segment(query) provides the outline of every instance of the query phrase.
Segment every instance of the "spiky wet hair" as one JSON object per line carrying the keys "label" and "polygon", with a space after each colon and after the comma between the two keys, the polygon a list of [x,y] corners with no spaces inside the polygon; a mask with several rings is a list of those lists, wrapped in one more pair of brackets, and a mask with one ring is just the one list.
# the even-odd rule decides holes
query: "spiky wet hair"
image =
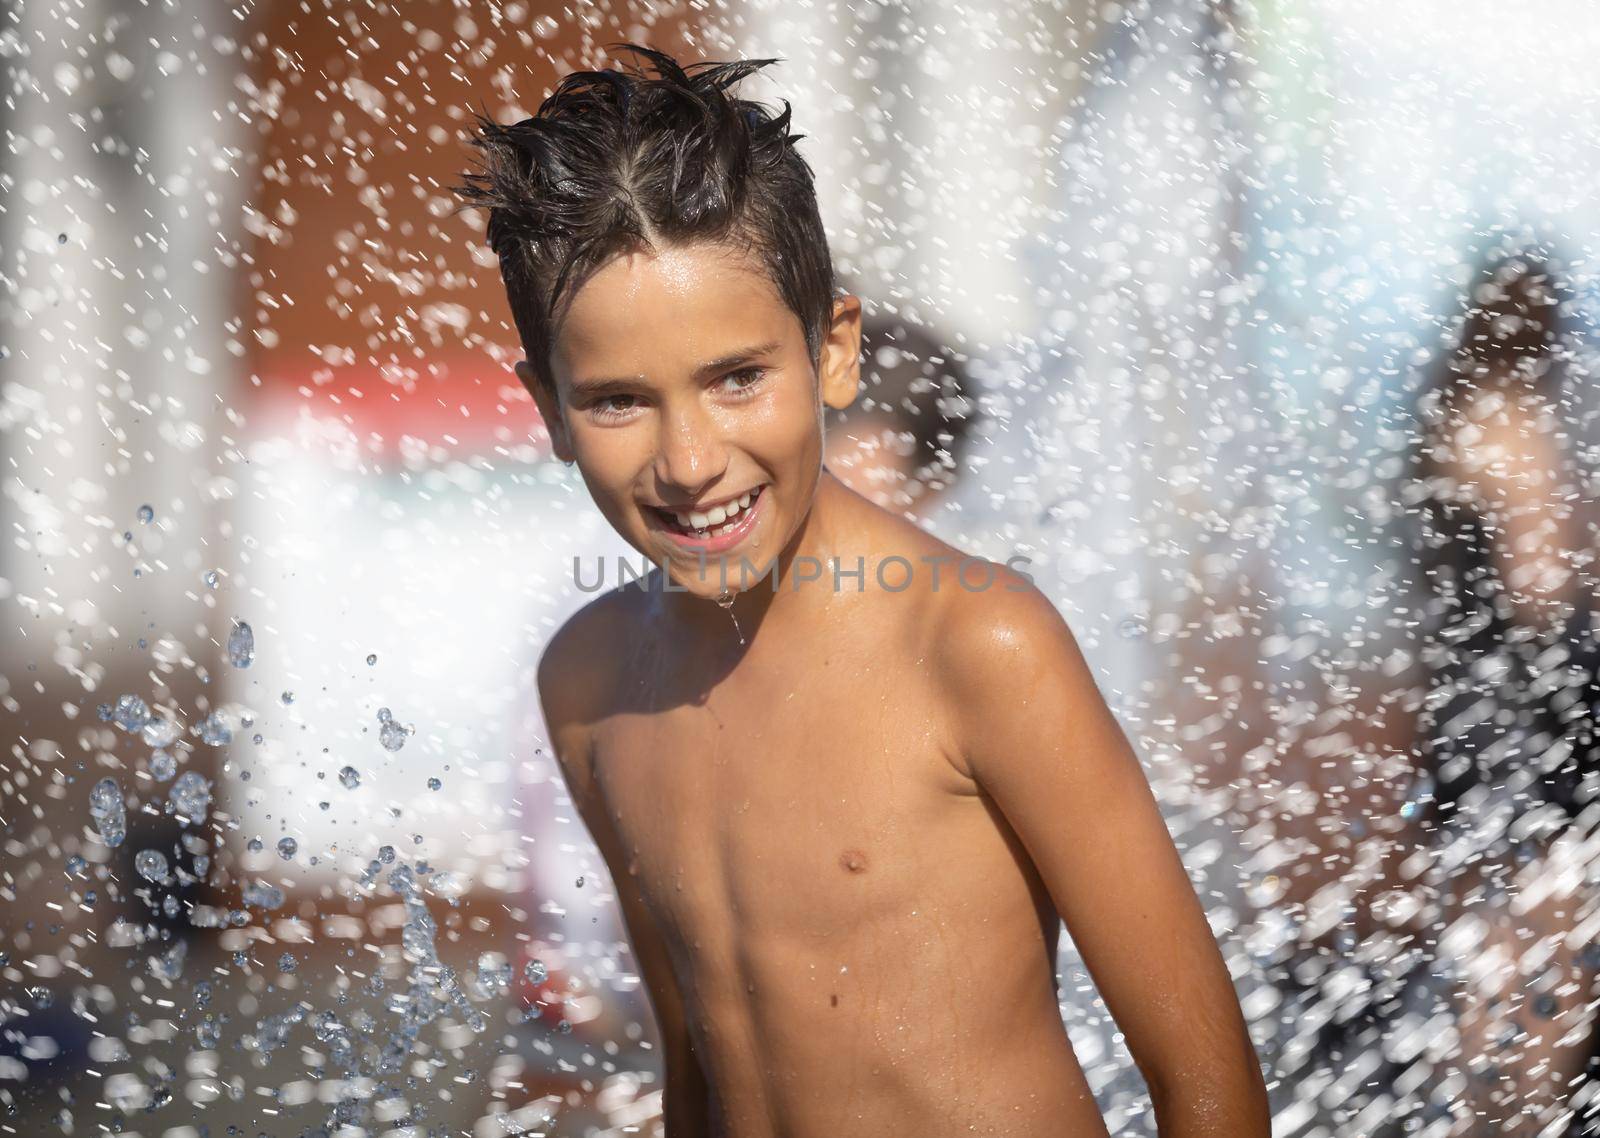
{"label": "spiky wet hair", "polygon": [[832,318],[834,275],[809,168],[793,144],[804,135],[790,134],[791,107],[775,116],[761,104],[731,96],[727,89],[776,59],[680,64],[654,48],[622,43],[611,47],[636,53],[656,65],[653,77],[640,68],[569,73],[533,116],[505,126],[479,114],[474,142],[481,164],[455,188],[465,207],[487,209],[487,239],[498,260],[516,328],[540,381],[554,387],[549,361],[556,331],[578,287],[613,255],[636,248],[652,251],[702,241],[722,243],[757,259],[801,323],[814,366]]}

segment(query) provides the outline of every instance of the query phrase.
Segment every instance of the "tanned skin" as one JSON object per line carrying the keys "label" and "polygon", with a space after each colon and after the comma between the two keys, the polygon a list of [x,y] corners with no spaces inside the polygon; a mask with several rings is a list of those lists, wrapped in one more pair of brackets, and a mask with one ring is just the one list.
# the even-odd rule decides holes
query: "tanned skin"
{"label": "tanned skin", "polygon": [[[859,383],[860,301],[841,298],[815,364],[798,321],[759,266],[717,244],[620,254],[583,284],[557,330],[551,391],[519,364],[562,460],[575,461],[601,512],[633,546],[668,571],[600,595],[558,631],[540,660],[539,689],[553,748],[574,801],[609,868],[664,1048],[666,1138],[878,1138],[885,1135],[1107,1136],[1107,1131],[1062,1023],[1054,970],[1059,919],[1064,919],[1151,1090],[1162,1138],[1268,1138],[1264,1081],[1223,959],[1140,766],[1061,615],[1024,575],[974,560],[958,583],[961,553],[842,485],[822,464],[822,406],[847,407]],[[725,611],[717,569],[673,545],[655,508],[712,504],[760,487],[753,529],[723,563],[735,588],[740,557],[750,564],[749,584]],[[823,579],[797,583],[808,563],[824,566]]]}

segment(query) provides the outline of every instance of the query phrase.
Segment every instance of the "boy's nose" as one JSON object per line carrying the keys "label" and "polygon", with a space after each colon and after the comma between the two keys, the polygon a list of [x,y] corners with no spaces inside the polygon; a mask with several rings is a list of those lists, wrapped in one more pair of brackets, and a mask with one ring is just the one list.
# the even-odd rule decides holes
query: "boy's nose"
{"label": "boy's nose", "polygon": [[660,482],[680,489],[691,498],[722,474],[726,465],[726,450],[711,419],[696,408],[662,418],[662,429],[656,457],[656,476]]}

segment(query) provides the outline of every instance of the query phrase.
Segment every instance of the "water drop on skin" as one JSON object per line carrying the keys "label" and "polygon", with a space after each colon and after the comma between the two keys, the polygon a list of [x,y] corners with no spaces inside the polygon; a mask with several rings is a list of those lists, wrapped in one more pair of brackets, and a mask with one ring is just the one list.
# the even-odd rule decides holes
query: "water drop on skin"
{"label": "water drop on skin", "polygon": [[715,603],[729,613],[732,620],[741,645],[746,643],[736,617],[732,610],[735,599],[734,593],[729,592],[722,594],[715,599]]}

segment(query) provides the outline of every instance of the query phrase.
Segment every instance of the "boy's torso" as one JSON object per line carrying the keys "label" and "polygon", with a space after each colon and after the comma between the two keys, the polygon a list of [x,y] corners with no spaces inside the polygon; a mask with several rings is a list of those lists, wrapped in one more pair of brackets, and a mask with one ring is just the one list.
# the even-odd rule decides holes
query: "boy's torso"
{"label": "boy's torso", "polygon": [[[700,1057],[726,1134],[740,1138],[905,1134],[1104,1135],[1104,1126],[1061,1023],[1053,979],[1057,921],[1053,906],[1010,828],[958,762],[932,664],[942,606],[965,602],[946,575],[939,590],[873,591],[870,570],[865,594],[850,580],[805,636],[755,638],[733,665],[684,659],[665,638],[642,637],[615,676],[618,711],[592,727],[593,783],[629,864],[611,870],[631,874],[668,943]],[[918,532],[906,541],[930,556],[950,549]]]}

